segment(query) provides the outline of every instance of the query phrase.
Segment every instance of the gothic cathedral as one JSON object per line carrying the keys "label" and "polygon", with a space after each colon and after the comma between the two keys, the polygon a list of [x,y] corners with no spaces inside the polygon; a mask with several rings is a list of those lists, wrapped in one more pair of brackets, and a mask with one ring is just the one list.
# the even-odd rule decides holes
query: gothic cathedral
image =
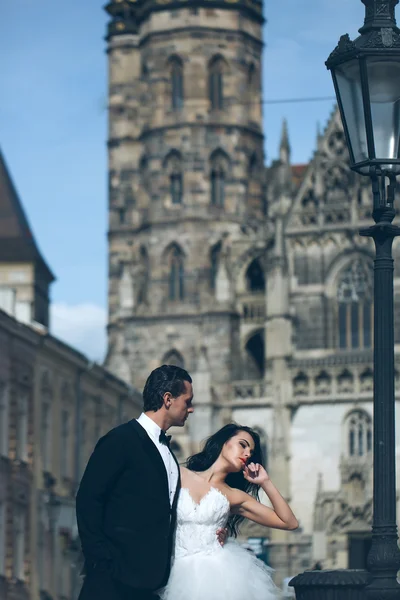
{"label": "gothic cathedral", "polygon": [[[284,123],[278,159],[265,168],[262,114],[261,69],[263,14],[261,0],[111,0],[106,8],[110,16],[108,31],[109,83],[109,344],[106,366],[119,376],[141,390],[150,371],[164,362],[184,366],[193,375],[196,411],[184,429],[173,430],[174,448],[181,460],[196,449],[204,438],[230,420],[255,427],[262,437],[268,470],[282,493],[290,499],[302,526],[297,532],[266,532],[249,525],[242,538],[257,544],[276,571],[277,584],[320,561],[324,568],[363,568],[370,541],[372,445],[372,250],[369,240],[358,235],[359,227],[371,223],[369,181],[351,173],[338,114],[334,111],[324,132],[318,135],[316,152],[308,165],[291,165],[288,131]],[[396,301],[396,343],[400,344],[400,296]],[[396,287],[400,285],[400,247],[396,244]],[[400,449],[400,428],[396,440]]]}

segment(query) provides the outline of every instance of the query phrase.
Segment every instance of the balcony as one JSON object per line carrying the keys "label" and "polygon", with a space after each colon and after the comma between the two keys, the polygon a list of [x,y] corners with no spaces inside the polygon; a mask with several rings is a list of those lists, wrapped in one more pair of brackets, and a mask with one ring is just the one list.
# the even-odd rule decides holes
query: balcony
{"label": "balcony", "polygon": [[264,294],[252,294],[248,295],[240,296],[238,300],[239,306],[239,311],[242,317],[242,323],[250,325],[260,325],[264,324],[265,318],[265,298]]}

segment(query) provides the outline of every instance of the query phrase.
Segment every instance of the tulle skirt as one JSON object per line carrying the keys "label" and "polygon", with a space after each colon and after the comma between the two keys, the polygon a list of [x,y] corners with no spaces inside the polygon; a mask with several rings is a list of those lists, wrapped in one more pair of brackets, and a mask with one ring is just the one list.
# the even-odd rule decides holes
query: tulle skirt
{"label": "tulle skirt", "polygon": [[198,553],[179,558],[174,561],[167,586],[157,592],[162,600],[276,600],[281,598],[281,593],[272,581],[271,574],[272,570],[250,552],[232,541],[228,541],[225,546],[210,554],[204,553]]}

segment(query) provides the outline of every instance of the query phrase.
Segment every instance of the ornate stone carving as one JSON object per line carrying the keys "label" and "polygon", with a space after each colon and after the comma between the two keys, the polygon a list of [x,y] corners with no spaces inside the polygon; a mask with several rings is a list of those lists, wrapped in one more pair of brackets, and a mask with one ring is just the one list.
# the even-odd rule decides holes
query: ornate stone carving
{"label": "ornate stone carving", "polygon": [[315,379],[315,388],[316,394],[320,395],[329,394],[331,393],[331,376],[324,370],[319,373]]}
{"label": "ornate stone carving", "polygon": [[354,378],[352,374],[349,370],[345,369],[337,378],[337,387],[339,393],[350,393],[354,391]]}

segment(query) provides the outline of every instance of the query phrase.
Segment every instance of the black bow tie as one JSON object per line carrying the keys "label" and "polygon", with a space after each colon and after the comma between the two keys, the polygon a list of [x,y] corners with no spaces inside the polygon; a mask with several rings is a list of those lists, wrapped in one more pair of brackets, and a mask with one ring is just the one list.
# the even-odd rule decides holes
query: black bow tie
{"label": "black bow tie", "polygon": [[159,436],[159,441],[160,443],[166,445],[169,449],[170,445],[171,436],[166,434],[162,429]]}

